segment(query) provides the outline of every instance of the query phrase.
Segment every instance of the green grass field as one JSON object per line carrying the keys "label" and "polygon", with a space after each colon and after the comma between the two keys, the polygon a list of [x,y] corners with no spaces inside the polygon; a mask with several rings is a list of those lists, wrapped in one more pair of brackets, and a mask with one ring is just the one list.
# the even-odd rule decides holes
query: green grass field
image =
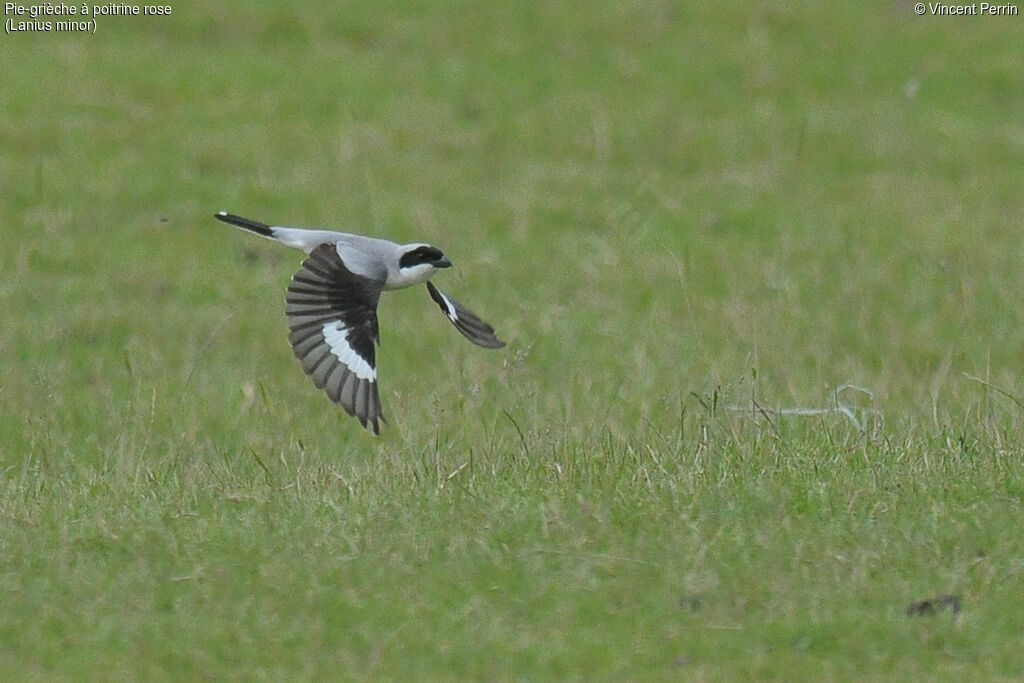
{"label": "green grass field", "polygon": [[[520,4],[435,2],[300,4],[272,1],[173,4],[170,17],[97,17],[95,33],[19,32],[0,35],[0,670],[6,680],[151,679],[1018,680],[1024,676],[1024,123],[1024,17],[917,17],[910,2],[812,3],[565,2]],[[283,292],[303,256],[214,221],[220,208],[275,223],[320,226],[440,245],[457,265],[436,282],[492,323],[509,347],[488,352],[463,341],[420,287],[383,297],[379,359],[386,428],[376,439],[325,398],[302,373],[287,344]],[[908,617],[912,602],[952,594],[962,606]]]}

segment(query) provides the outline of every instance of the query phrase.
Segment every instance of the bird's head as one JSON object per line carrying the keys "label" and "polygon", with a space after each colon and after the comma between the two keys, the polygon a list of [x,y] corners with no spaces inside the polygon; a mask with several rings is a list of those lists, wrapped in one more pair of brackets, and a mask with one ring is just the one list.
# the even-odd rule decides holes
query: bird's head
{"label": "bird's head", "polygon": [[396,287],[404,287],[422,283],[428,280],[438,269],[451,267],[452,263],[439,248],[427,244],[417,243],[403,246],[399,257]]}

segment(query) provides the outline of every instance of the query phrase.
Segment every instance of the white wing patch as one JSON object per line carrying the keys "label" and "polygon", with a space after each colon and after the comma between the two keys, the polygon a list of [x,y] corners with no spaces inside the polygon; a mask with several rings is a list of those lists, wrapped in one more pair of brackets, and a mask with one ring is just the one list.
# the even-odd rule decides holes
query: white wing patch
{"label": "white wing patch", "polygon": [[376,370],[352,348],[347,339],[347,330],[342,325],[341,321],[330,321],[323,325],[322,332],[324,339],[331,351],[338,359],[343,364],[361,380],[376,381]]}
{"label": "white wing patch", "polygon": [[437,289],[437,293],[443,300],[446,308],[445,312],[448,318],[454,323],[458,322],[459,318],[455,306],[449,298],[444,293]]}

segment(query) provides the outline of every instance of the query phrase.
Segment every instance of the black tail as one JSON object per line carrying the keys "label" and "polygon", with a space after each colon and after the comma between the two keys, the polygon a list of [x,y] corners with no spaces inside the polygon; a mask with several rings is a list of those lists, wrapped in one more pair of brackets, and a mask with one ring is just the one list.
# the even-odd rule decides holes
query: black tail
{"label": "black tail", "polygon": [[269,225],[222,211],[219,211],[214,217],[226,223],[248,230],[265,237],[273,238],[273,230]]}

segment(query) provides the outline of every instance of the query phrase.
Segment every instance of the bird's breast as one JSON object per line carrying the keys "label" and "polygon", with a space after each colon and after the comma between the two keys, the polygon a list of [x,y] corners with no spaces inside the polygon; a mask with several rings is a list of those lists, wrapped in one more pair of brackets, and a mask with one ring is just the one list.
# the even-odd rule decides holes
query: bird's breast
{"label": "bird's breast", "polygon": [[424,283],[431,278],[437,269],[429,264],[420,264],[411,267],[393,270],[389,273],[384,285],[384,289],[390,290],[404,288]]}

